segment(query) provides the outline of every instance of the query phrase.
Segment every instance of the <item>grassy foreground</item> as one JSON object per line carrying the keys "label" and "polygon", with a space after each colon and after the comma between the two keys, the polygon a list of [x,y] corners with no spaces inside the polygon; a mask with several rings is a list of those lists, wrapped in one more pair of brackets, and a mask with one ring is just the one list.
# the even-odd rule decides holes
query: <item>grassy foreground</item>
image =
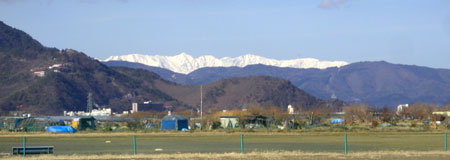
{"label": "grassy foreground", "polygon": [[[429,160],[436,159],[448,159],[450,152],[444,152],[444,133],[348,133],[348,155],[344,155],[344,133],[323,132],[311,133],[294,133],[290,132],[284,133],[277,132],[263,133],[215,133],[163,132],[161,133],[87,133],[65,134],[36,133],[0,134],[0,159],[22,159],[21,155],[9,155],[13,146],[22,146],[22,137],[26,136],[27,146],[55,146],[55,153],[51,155],[29,156],[33,159],[409,159],[425,159]],[[244,146],[245,154],[240,154],[240,134],[244,134]],[[137,148],[138,155],[133,155],[133,136],[136,136]]]}
{"label": "grassy foreground", "polygon": [[[180,134],[170,135],[148,134],[148,135],[136,135],[137,153],[142,154],[194,153],[223,153],[240,152],[240,136],[232,134],[231,135],[201,134]],[[55,135],[27,136],[26,141],[27,146],[55,146],[55,155],[100,155],[109,154],[124,155],[133,153],[133,137],[130,135],[106,135],[75,135],[71,136]],[[291,151],[340,153],[344,152],[344,134],[301,134],[297,135],[281,134],[271,134],[267,135],[259,134],[244,134],[244,148],[245,152],[258,152]],[[348,146],[349,152],[390,151],[396,150],[409,151],[443,151],[444,147],[444,138],[442,134],[388,134],[384,135],[380,134],[348,134]],[[22,146],[22,137],[0,136],[0,153],[11,153],[11,147]]]}
{"label": "grassy foreground", "polygon": [[[112,155],[108,154],[104,155],[48,155],[32,156],[27,158],[39,160],[55,160],[70,159],[74,160],[85,159],[99,160],[106,159],[206,159],[245,159],[243,160],[250,159],[284,160],[297,159],[378,159],[393,160],[402,159],[415,160],[424,159],[431,160],[446,159],[450,156],[450,152],[434,151],[419,152],[405,151],[394,151],[372,152],[364,152],[350,153],[347,155],[340,153],[318,152],[318,153],[294,151],[282,151],[278,152],[254,152],[242,154],[238,153],[185,153],[163,154],[149,154],[127,155]],[[6,157],[0,157],[0,159],[25,159],[20,156],[8,156]]]}

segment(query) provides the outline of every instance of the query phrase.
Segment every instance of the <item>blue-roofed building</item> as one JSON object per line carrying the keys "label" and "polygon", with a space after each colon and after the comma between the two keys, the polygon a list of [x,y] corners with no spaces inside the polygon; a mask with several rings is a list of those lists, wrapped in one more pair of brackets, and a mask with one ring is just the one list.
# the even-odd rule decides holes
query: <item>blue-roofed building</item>
{"label": "blue-roofed building", "polygon": [[163,118],[161,122],[161,130],[179,130],[188,129],[188,120],[184,117],[180,115],[168,115],[164,117]]}

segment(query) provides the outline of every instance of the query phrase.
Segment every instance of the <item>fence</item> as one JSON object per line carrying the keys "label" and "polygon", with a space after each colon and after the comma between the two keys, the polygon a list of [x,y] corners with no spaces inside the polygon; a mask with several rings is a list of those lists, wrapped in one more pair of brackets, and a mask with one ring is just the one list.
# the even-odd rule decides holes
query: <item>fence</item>
{"label": "fence", "polygon": [[58,134],[45,136],[12,137],[0,136],[0,153],[12,153],[12,147],[31,146],[54,146],[54,154],[62,155],[83,154],[87,155],[92,154],[143,154],[166,153],[213,153],[240,152],[242,153],[254,151],[293,151],[316,152],[332,152],[350,154],[354,152],[369,151],[389,151],[393,150],[412,151],[447,151],[447,133],[405,133],[385,134],[369,133],[359,134],[355,133],[345,134],[329,134],[325,133],[309,134],[269,134],[248,133],[240,134],[218,134],[192,133],[156,134],[142,134],[137,136],[129,135],[113,135],[109,136],[107,132],[105,135],[79,135],[75,134],[71,135],[62,135]]}

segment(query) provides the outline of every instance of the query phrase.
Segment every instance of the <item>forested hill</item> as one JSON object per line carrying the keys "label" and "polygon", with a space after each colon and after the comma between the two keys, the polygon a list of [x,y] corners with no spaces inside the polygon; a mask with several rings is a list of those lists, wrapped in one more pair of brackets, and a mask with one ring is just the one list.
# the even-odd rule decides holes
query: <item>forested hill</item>
{"label": "forested hill", "polygon": [[[241,109],[254,104],[259,104],[263,106],[274,106],[283,107],[282,110],[286,109],[287,105],[291,104],[297,108],[309,109],[316,107],[322,107],[335,110],[340,108],[345,104],[341,101],[337,100],[332,100],[328,101],[317,98],[296,87],[287,80],[265,76],[253,76],[249,77],[231,78],[222,79],[202,85],[203,93],[203,105],[208,109]],[[145,80],[154,87],[190,106],[200,106],[200,85],[181,85],[166,81],[167,80],[148,78],[155,74],[142,69],[133,69],[122,67],[113,67],[119,72],[135,78]]]}

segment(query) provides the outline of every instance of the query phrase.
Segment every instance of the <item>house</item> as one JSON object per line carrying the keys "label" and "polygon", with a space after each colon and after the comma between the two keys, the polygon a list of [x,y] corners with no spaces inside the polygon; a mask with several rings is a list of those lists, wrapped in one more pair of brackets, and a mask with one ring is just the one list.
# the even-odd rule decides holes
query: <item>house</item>
{"label": "house", "polygon": [[72,127],[75,129],[80,130],[84,130],[88,129],[95,130],[96,128],[95,122],[95,118],[91,116],[85,116],[81,117],[78,117],[73,119],[72,122]]}
{"label": "house", "polygon": [[165,111],[166,109],[164,105],[162,104],[153,103],[149,102],[146,102],[142,103],[139,104],[137,103],[132,103],[132,108],[131,113],[146,111],[159,111],[157,112]]}
{"label": "house", "polygon": [[260,115],[252,115],[250,116],[245,116],[243,120],[244,123],[246,128],[256,128],[267,127],[268,125],[268,121],[269,117]]}
{"label": "house", "polygon": [[5,125],[10,129],[8,130],[23,131],[45,131],[45,128],[49,126],[54,126],[59,125],[57,126],[62,126],[65,124],[63,120],[58,119],[51,117],[23,117],[21,118],[17,118],[9,119],[9,122],[13,122],[10,120],[14,120],[14,122]]}
{"label": "house", "polygon": [[179,131],[184,129],[188,129],[188,120],[184,117],[180,115],[171,115],[169,111],[169,115],[166,116],[162,118],[161,125],[161,130],[179,130]]}
{"label": "house", "polygon": [[1,118],[0,119],[0,130],[17,130],[19,126],[19,124],[23,119],[24,121],[24,117],[3,117]]}
{"label": "house", "polygon": [[448,117],[450,117],[450,111],[439,111],[437,112],[432,112],[433,115],[442,115]]}
{"label": "house", "polygon": [[44,77],[45,75],[45,71],[35,71],[34,70],[33,75],[40,77]]}
{"label": "house", "polygon": [[239,117],[237,116],[221,116],[220,119],[221,127],[224,128],[235,128],[239,127]]}

